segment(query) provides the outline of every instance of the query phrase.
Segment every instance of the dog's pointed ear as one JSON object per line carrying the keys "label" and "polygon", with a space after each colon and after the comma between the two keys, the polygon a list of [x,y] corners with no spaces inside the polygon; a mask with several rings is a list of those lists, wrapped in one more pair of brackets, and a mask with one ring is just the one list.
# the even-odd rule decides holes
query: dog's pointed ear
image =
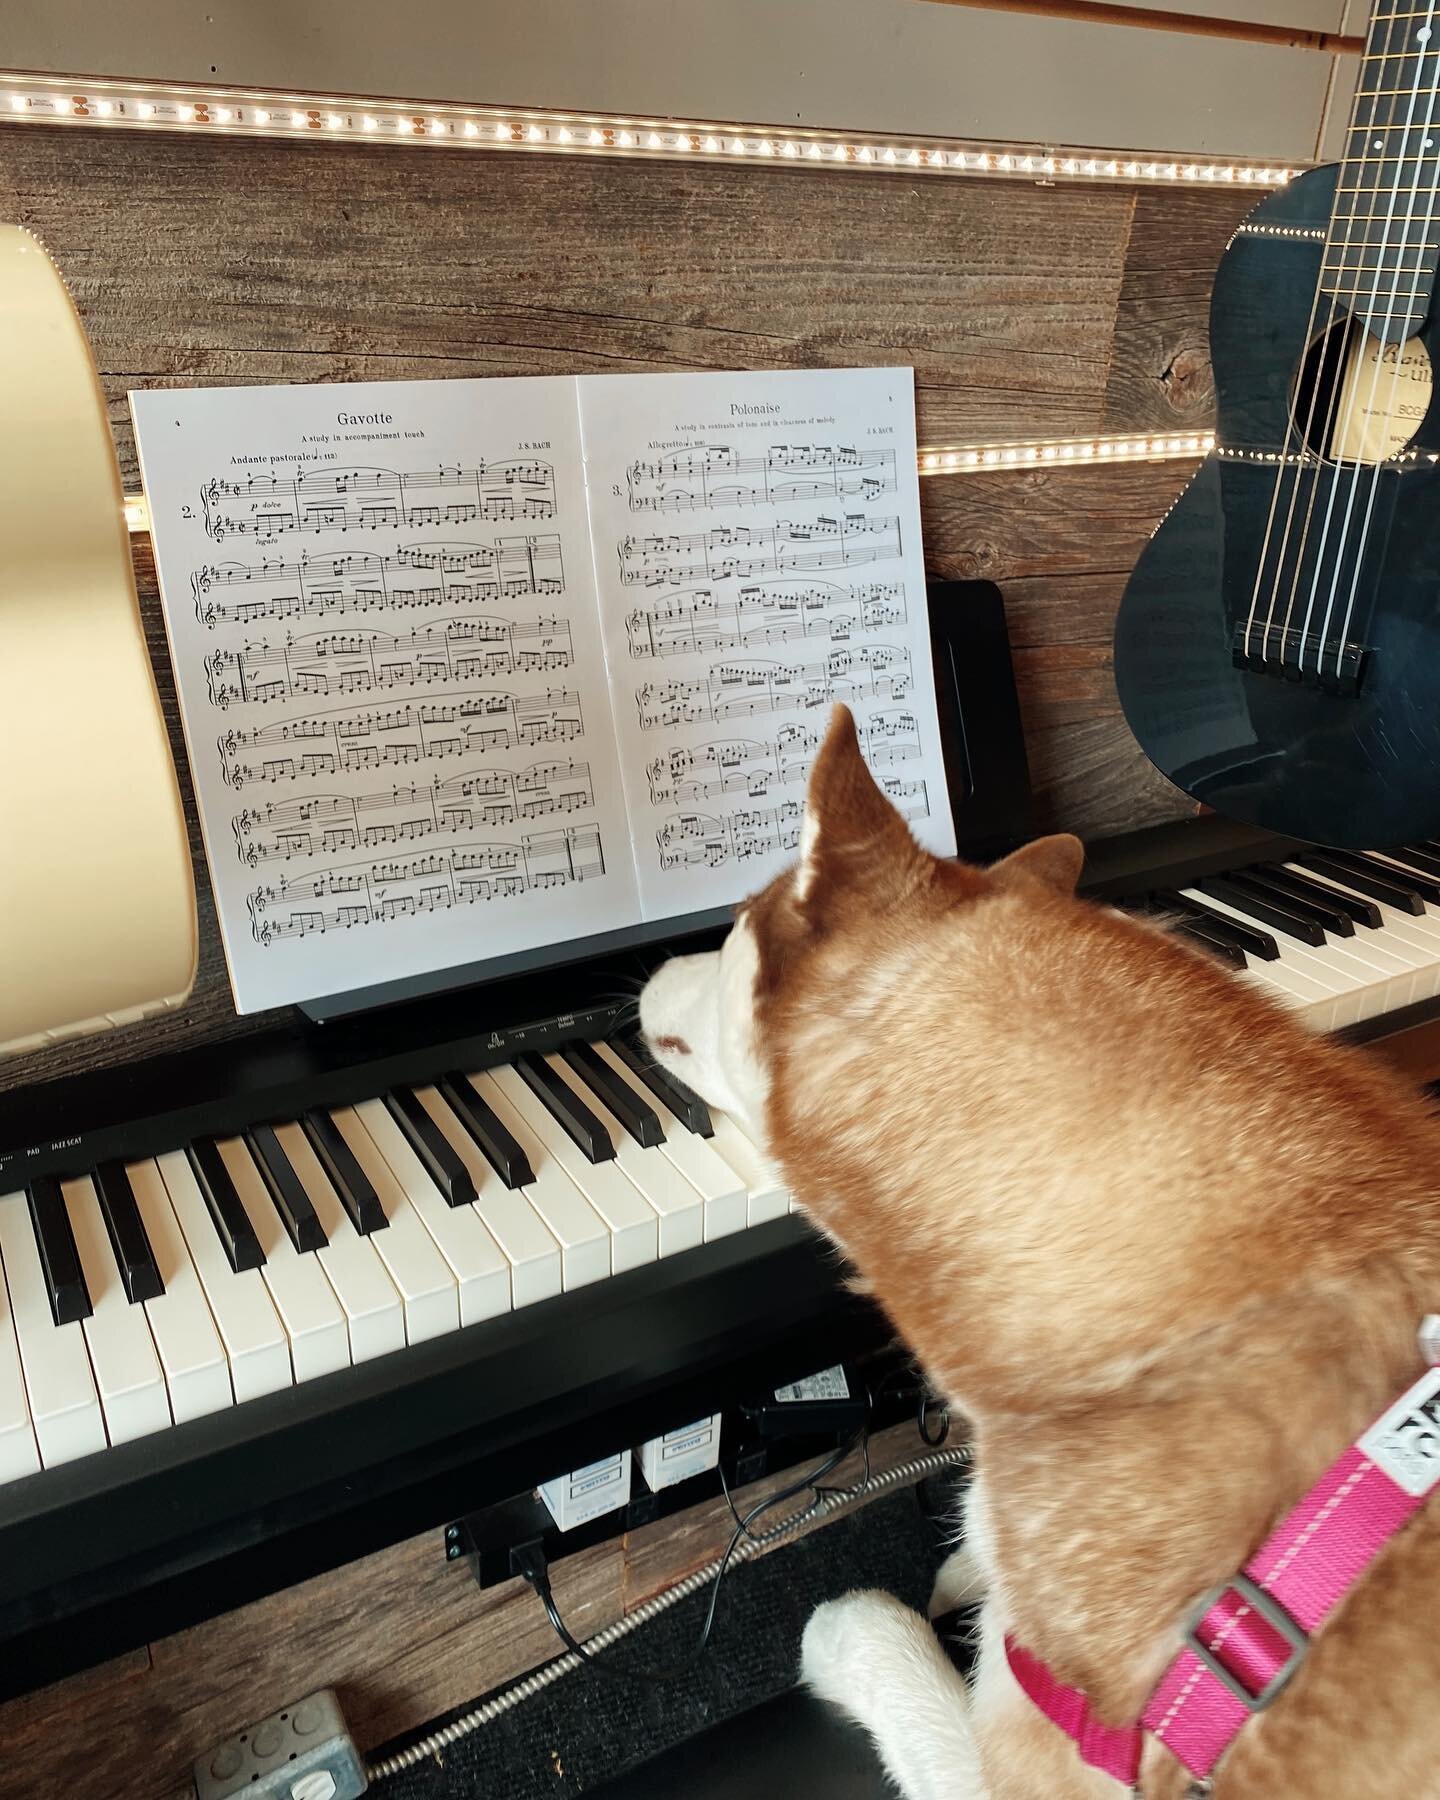
{"label": "dog's pointed ear", "polygon": [[826,898],[837,893],[890,895],[929,860],[916,844],[904,820],[876,782],[862,755],[854,719],[847,706],[837,704],[810,774],[800,842],[800,860],[795,875],[794,898],[812,917],[823,911]]}
{"label": "dog's pointed ear", "polygon": [[1034,840],[992,866],[988,872],[991,880],[1002,885],[1013,885],[1017,882],[1038,882],[1043,886],[1063,895],[1074,894],[1084,862],[1084,847],[1079,838],[1069,834],[1056,834]]}

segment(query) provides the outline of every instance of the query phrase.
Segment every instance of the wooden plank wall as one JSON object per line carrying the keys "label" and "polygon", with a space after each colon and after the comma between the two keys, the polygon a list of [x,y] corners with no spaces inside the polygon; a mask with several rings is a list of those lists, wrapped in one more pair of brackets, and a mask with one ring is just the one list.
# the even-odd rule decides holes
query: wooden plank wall
{"label": "wooden plank wall", "polygon": [[[0,216],[33,228],[64,271],[96,349],[127,487],[139,486],[125,393],[139,386],[899,363],[916,367],[920,443],[1209,425],[1213,416],[1205,317],[1212,272],[1229,234],[1253,201],[1250,192],[908,178],[901,175],[569,159],[62,131],[0,125]],[[1006,591],[1041,824],[1099,835],[1183,814],[1190,804],[1148,767],[1119,715],[1110,672],[1109,632],[1128,569],[1190,472],[1171,465],[928,477],[922,486],[927,558],[936,576],[990,576]],[[201,908],[201,973],[191,1003],[164,1019],[0,1064],[0,1088],[114,1063],[266,1025],[233,1016],[187,787]],[[178,756],[183,759],[148,547],[136,541],[141,598]]]}

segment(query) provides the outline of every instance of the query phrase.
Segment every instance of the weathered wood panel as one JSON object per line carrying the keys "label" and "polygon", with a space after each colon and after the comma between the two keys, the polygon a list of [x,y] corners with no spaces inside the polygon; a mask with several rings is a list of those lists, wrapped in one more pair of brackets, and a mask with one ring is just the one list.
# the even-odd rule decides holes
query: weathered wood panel
{"label": "weathered wood panel", "polygon": [[[7,1800],[49,1800],[73,1792],[94,1800],[168,1800],[184,1791],[192,1760],[228,1732],[321,1686],[336,1686],[357,1741],[367,1751],[549,1660],[560,1648],[538,1602],[522,1581],[479,1592],[464,1565],[447,1565],[437,1529],[0,1708],[0,1791]],[[734,1520],[720,1499],[559,1562],[552,1573],[557,1602],[571,1629],[582,1639],[714,1559],[729,1541]],[[880,1472],[922,1453],[912,1423],[878,1433],[871,1443],[871,1467]],[[793,1471],[753,1485],[736,1496],[748,1506],[792,1481]],[[856,1455],[828,1479],[837,1488],[857,1480],[863,1469]],[[802,1503],[784,1503],[777,1520]]]}
{"label": "weathered wood panel", "polygon": [[[922,442],[1210,423],[1208,365],[1199,373],[1211,265],[1251,194],[897,180],[891,176],[518,158],[499,155],[166,139],[37,131],[0,125],[0,211],[38,231],[65,272],[97,351],[128,486],[138,485],[125,393],[140,385],[406,378],[611,370],[913,363]],[[1040,819],[1093,835],[1185,811],[1188,804],[1152,774],[1117,714],[1105,649],[1126,571],[1189,471],[1169,465],[926,478],[923,503],[928,562],[937,576],[988,576],[1008,591]],[[269,1019],[237,1020],[232,1010],[181,754],[200,898],[202,962],[191,1003],[165,1018],[0,1065],[0,1088],[256,1029]],[[142,605],[176,753],[182,752],[148,545],[136,541]]]}

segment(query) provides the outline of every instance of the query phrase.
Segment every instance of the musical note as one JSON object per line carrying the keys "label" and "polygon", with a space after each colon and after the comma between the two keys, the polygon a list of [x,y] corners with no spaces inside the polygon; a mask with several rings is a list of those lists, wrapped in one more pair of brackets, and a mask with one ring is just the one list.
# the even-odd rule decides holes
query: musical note
{"label": "musical note", "polygon": [[382,610],[464,605],[530,596],[560,595],[566,588],[559,535],[497,538],[492,544],[441,542],[403,546],[390,553],[302,554],[293,562],[201,564],[189,582],[198,622],[211,629],[229,623],[252,625],[271,619],[338,616]]}
{"label": "musical note", "polygon": [[223,710],[234,704],[263,704],[299,697],[339,695],[471,681],[484,676],[567,669],[574,661],[570,623],[557,617],[521,622],[492,618],[454,620],[395,633],[368,630],[287,636],[281,644],[259,639],[209,653],[203,661],[211,703]]}
{"label": "musical note", "polygon": [[641,730],[788,710],[827,707],[836,699],[905,698],[911,687],[910,656],[905,647],[866,644],[831,653],[822,663],[787,664],[753,660],[717,664],[709,673],[692,678],[645,684],[635,691]]}
{"label": "musical note", "polygon": [[627,643],[631,659],[638,660],[729,650],[799,639],[819,638],[841,643],[875,628],[905,623],[907,617],[903,582],[871,584],[851,588],[823,582],[800,586],[743,586],[732,599],[708,588],[673,594],[650,605],[635,607],[626,615]]}
{"label": "musical note", "polygon": [[[465,847],[444,847],[415,856],[332,865],[310,875],[283,876],[252,888],[245,897],[254,941],[263,947],[292,938],[301,938],[496,901],[598,879],[607,873],[599,830],[594,825],[520,837],[519,842],[487,842]],[[303,900],[318,901],[319,906],[303,907],[292,903]]]}
{"label": "musical note", "polygon": [[631,511],[685,511],[811,499],[856,497],[868,501],[897,489],[894,449],[859,450],[842,446],[797,444],[771,446],[762,454],[744,455],[727,445],[696,446],[652,460],[632,462],[626,473]]}
{"label": "musical note", "polygon": [[812,521],[779,521],[772,527],[718,526],[706,532],[638,537],[628,534],[619,543],[620,580],[623,585],[658,585],[695,579],[748,578],[766,573],[850,566],[902,557],[900,519],[849,513],[838,517],[822,516]]}
{"label": "musical note", "polygon": [[310,471],[291,478],[257,475],[239,479],[212,478],[199,490],[205,531],[217,542],[233,535],[250,536],[264,543],[291,532],[376,531],[388,528],[471,524],[475,521],[548,520],[556,515],[554,471],[547,462],[504,462],[468,468],[454,467],[411,472],[374,468]]}
{"label": "musical note", "polygon": [[[735,792],[756,800],[783,786],[805,786],[822,734],[807,726],[785,725],[770,739],[737,739],[708,742],[691,747],[677,745],[649,761],[645,772],[652,806],[711,799]],[[912,713],[878,713],[858,723],[864,754],[873,767],[919,758],[922,754],[918,722]]]}

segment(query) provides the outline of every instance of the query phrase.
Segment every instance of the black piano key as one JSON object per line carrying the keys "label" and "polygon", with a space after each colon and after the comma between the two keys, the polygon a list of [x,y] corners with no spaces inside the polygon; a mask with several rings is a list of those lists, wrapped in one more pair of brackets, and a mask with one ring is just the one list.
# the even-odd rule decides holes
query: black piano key
{"label": "black piano key", "polygon": [[233,1270],[238,1273],[261,1268],[266,1263],[266,1257],[215,1141],[211,1139],[198,1139],[186,1146],[188,1159],[224,1250]]}
{"label": "black piano key", "polygon": [[1249,868],[1233,874],[1232,879],[1242,886],[1271,896],[1300,911],[1330,935],[1353,938],[1355,930],[1354,919],[1339,902],[1338,896],[1329,895],[1315,884],[1308,884],[1283,872]]}
{"label": "black piano key", "polygon": [[81,1267],[70,1221],[59,1181],[49,1175],[35,1178],[26,1191],[30,1216],[52,1313],[57,1327],[91,1317],[93,1308]]}
{"label": "black piano key", "polygon": [[1421,864],[1410,860],[1405,852],[1368,853],[1363,859],[1384,876],[1390,876],[1421,893],[1422,897],[1432,904],[1440,905],[1440,879]]}
{"label": "black piano key", "polygon": [[453,1072],[442,1077],[437,1084],[442,1095],[506,1186],[513,1189],[533,1184],[535,1178],[525,1151],[493,1110],[462,1073]]}
{"label": "black piano key", "polygon": [[1208,929],[1250,954],[1266,960],[1279,960],[1279,949],[1273,936],[1256,926],[1252,927],[1210,908],[1171,889],[1156,890],[1153,897],[1156,904],[1167,912],[1178,915],[1181,920],[1198,915]]}
{"label": "black piano key", "polygon": [[1372,901],[1356,894],[1342,893],[1322,882],[1287,867],[1264,865],[1263,872],[1268,878],[1323,904],[1332,905],[1344,912],[1354,923],[1372,929],[1380,929],[1385,921],[1379,907]]}
{"label": "black piano key", "polygon": [[246,1131],[245,1140],[283,1224],[297,1252],[313,1252],[325,1247],[328,1239],[308,1193],[285,1152],[272,1125],[258,1124]]}
{"label": "black piano key", "polygon": [[449,1205],[454,1208],[473,1203],[477,1197],[473,1179],[464,1163],[411,1088],[399,1087],[384,1095],[386,1105],[428,1173]]}
{"label": "black piano key", "polygon": [[364,1236],[385,1228],[388,1222],[377,1192],[343,1135],[329,1114],[318,1108],[302,1114],[300,1123],[313,1150],[358,1233]]}
{"label": "black piano key", "polygon": [[584,1085],[588,1086],[634,1140],[643,1147],[654,1148],[664,1144],[664,1134],[658,1114],[597,1054],[590,1043],[574,1042],[562,1046],[561,1053],[563,1059]]}
{"label": "black piano key", "polygon": [[1308,945],[1324,948],[1326,941],[1324,929],[1293,906],[1287,906],[1277,897],[1253,892],[1240,882],[1229,877],[1209,877],[1198,883],[1200,890],[1225,903],[1260,923]]}
{"label": "black piano key", "polygon": [[1248,967],[1244,951],[1237,945],[1209,931],[1198,919],[1176,923],[1172,928],[1176,934],[1187,938],[1202,948],[1235,967],[1243,968]]}
{"label": "black piano key", "polygon": [[690,1131],[703,1137],[713,1137],[713,1125],[707,1108],[702,1099],[655,1062],[636,1033],[628,1033],[611,1038],[610,1046],[635,1074]]}
{"label": "black piano key", "polygon": [[1422,916],[1425,910],[1424,901],[1419,893],[1402,885],[1403,878],[1390,879],[1383,877],[1374,867],[1356,858],[1353,865],[1343,852],[1328,852],[1303,855],[1294,859],[1304,868],[1414,916]]}
{"label": "black piano key", "polygon": [[1440,877],[1440,852],[1425,846],[1408,846],[1396,851],[1384,853],[1410,866]]}
{"label": "black piano key", "polygon": [[525,1052],[517,1058],[514,1066],[552,1116],[592,1164],[614,1158],[615,1151],[605,1127],[542,1056]]}
{"label": "black piano key", "polygon": [[123,1162],[114,1160],[101,1163],[94,1172],[94,1185],[123,1285],[132,1304],[158,1298],[164,1293],[164,1286]]}

